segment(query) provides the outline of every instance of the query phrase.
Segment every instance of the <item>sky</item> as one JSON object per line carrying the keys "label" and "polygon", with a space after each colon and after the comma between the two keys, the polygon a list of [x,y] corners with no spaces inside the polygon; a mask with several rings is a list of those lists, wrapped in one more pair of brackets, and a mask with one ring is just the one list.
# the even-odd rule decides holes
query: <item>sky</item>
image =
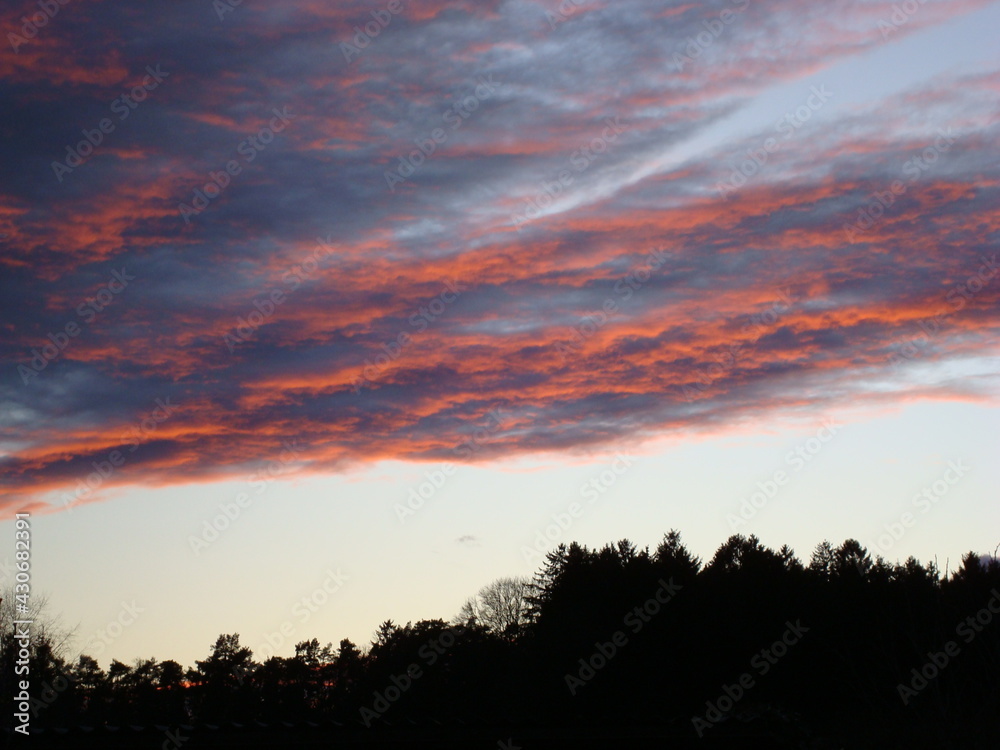
{"label": "sky", "polygon": [[887,2],[493,2],[279,3],[184,0],[150,7],[75,0],[5,5],[0,70],[0,527],[0,577],[10,586],[15,512],[32,514],[32,588],[76,633],[71,650],[110,660],[205,658],[217,634],[237,632],[258,658],[291,654],[298,640],[368,642],[379,622],[451,617],[479,587],[502,575],[532,575],[553,545],[574,540],[593,546],[623,538],[651,548],[673,527],[704,560],[732,533],[753,534],[806,560],[817,543],[855,538],[891,562],[913,556],[953,570],[965,551],[992,554],[998,543],[997,465],[1000,202],[999,4],[974,0]]}

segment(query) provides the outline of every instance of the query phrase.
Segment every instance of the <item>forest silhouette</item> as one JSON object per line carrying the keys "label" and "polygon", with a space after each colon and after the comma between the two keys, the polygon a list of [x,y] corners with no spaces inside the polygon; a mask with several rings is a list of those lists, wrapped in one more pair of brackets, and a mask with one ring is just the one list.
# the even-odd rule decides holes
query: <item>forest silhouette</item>
{"label": "forest silhouette", "polygon": [[[340,745],[348,747],[566,747],[987,748],[1000,742],[1000,599],[1000,562],[969,552],[950,574],[911,558],[900,564],[874,558],[855,540],[817,546],[808,562],[801,562],[787,546],[775,551],[752,536],[733,535],[705,563],[690,553],[674,530],[654,549],[638,549],[626,539],[594,550],[575,543],[551,549],[533,580],[498,579],[470,598],[455,617],[402,624],[385,621],[364,648],[344,638],[335,646],[315,638],[297,643],[294,656],[258,660],[237,634],[220,634],[204,659],[187,668],[172,660],[113,661],[105,672],[90,655],[70,659],[44,631],[32,644],[32,735],[60,747],[228,747]],[[13,705],[15,646],[5,626],[0,666],[5,704]],[[10,745],[11,716],[4,720]]]}

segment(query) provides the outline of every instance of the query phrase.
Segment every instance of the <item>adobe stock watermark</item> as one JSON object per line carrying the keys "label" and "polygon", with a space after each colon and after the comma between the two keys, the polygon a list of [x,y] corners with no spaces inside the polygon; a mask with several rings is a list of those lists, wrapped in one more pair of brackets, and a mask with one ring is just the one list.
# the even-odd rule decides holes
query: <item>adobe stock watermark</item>
{"label": "adobe stock watermark", "polygon": [[364,387],[372,385],[404,351],[413,341],[415,335],[424,332],[429,326],[442,316],[445,312],[458,298],[461,293],[458,281],[444,281],[445,289],[427,304],[422,306],[408,317],[408,321],[411,327],[415,329],[414,335],[402,330],[393,340],[381,344],[382,351],[372,359],[366,357],[362,371],[352,382],[351,389],[354,394],[359,394]]}
{"label": "adobe stock watermark", "polygon": [[765,676],[789,651],[792,646],[796,645],[810,628],[802,625],[801,620],[794,622],[786,621],[786,628],[782,635],[769,646],[761,650],[750,659],[751,670],[745,671],[732,685],[726,684],[722,685],[721,694],[713,701],[707,700],[704,716],[693,716],[691,720],[698,737],[702,738],[705,732],[723,720],[725,716],[756,684],[754,673],[759,677]]}
{"label": "adobe stock watermark", "polygon": [[20,20],[24,23],[19,29],[20,33],[8,32],[7,37],[14,51],[17,55],[21,46],[36,38],[40,29],[45,27],[59,12],[63,6],[69,4],[70,0],[38,0],[37,5],[40,10],[29,16],[22,16]]}
{"label": "adobe stock watermark", "polygon": [[373,20],[366,23],[363,27],[359,26],[354,27],[355,33],[351,40],[353,44],[349,42],[340,42],[339,47],[345,59],[348,64],[361,55],[373,42],[391,22],[395,16],[401,13],[403,9],[403,0],[389,0],[384,9],[375,9],[370,11]]}
{"label": "adobe stock watermark", "polygon": [[491,98],[502,84],[493,81],[493,73],[485,77],[479,76],[472,93],[455,102],[442,115],[442,121],[450,127],[447,131],[442,127],[436,127],[423,137],[415,138],[413,142],[417,147],[406,155],[398,157],[398,165],[393,171],[385,170],[384,175],[389,191],[394,193],[397,185],[415,174],[437,150],[438,146],[443,145],[454,131],[458,130],[463,124],[479,107],[481,103]]}
{"label": "adobe stock watermark", "polygon": [[[521,555],[527,563],[540,562],[544,556],[583,514],[587,508],[574,500],[562,512],[550,514],[552,523],[536,530],[532,546],[521,545]],[[580,496],[588,500],[587,506],[592,506],[629,470],[637,459],[618,452],[608,466],[580,487]]]}
{"label": "adobe stock watermark", "polygon": [[736,19],[737,15],[745,11],[750,6],[750,0],[731,0],[736,7],[735,11],[727,8],[719,12],[715,18],[702,20],[705,30],[685,40],[684,55],[679,52],[674,54],[673,62],[678,71],[683,71],[686,65],[691,64],[702,55],[705,50],[709,49],[722,34],[727,26],[731,24]]}
{"label": "adobe stock watermark", "polygon": [[[588,657],[578,659],[579,667],[575,674],[567,673],[563,678],[571,695],[575,696],[580,689],[586,686],[629,642],[629,637],[623,628],[614,632],[607,642],[594,642],[595,651]],[[659,588],[641,605],[635,607],[623,616],[623,623],[633,635],[637,634],[684,588],[679,584],[675,584],[672,577],[667,581],[659,579]]]}
{"label": "adobe stock watermark", "polygon": [[[750,148],[745,152],[749,158],[743,161],[738,168],[733,169],[727,181],[717,183],[716,190],[723,200],[727,200],[729,195],[747,184],[748,180],[759,173],[768,161],[770,156],[781,148],[783,142],[772,136],[765,139],[758,149]],[[786,112],[776,124],[775,131],[785,140],[790,139],[833,95],[823,84],[819,88],[811,86],[809,95],[803,104],[792,111]]]}
{"label": "adobe stock watermark", "polygon": [[290,643],[296,629],[308,623],[312,616],[327,604],[332,596],[339,591],[350,577],[342,572],[339,567],[335,570],[326,569],[324,581],[309,594],[300,598],[291,608],[290,617],[282,622],[275,631],[264,633],[264,640],[255,651],[255,653],[266,653],[265,659],[278,655],[276,651],[286,644]]}
{"label": "adobe stock watermark", "polygon": [[243,2],[243,0],[212,0],[212,6],[217,16],[220,21],[224,20],[225,15],[235,11]]}
{"label": "adobe stock watermark", "polygon": [[961,283],[953,286],[944,297],[951,308],[919,321],[918,326],[921,332],[913,336],[895,342],[899,350],[891,353],[888,357],[889,363],[895,368],[922,355],[931,342],[941,331],[949,316],[961,311],[996,277],[998,268],[997,255],[995,252],[991,257],[980,256],[981,264],[977,270]]}
{"label": "adobe stock watermark", "polygon": [[[18,364],[18,371],[24,385],[28,384],[65,351],[71,340],[81,334],[83,326],[75,321],[69,321],[58,331],[47,335],[48,342],[39,349],[35,348],[31,349],[31,359],[26,363]],[[88,297],[76,307],[77,316],[82,319],[84,324],[91,324],[99,313],[106,309],[116,297],[128,287],[129,282],[134,281],[136,277],[127,272],[127,268],[123,266],[121,271],[112,270],[111,279],[101,286],[93,297]]]}
{"label": "adobe stock watermark", "polygon": [[892,7],[893,11],[887,19],[880,19],[877,25],[883,40],[887,40],[892,34],[898,31],[911,20],[910,19],[922,5],[926,4],[927,0],[905,0],[904,2],[895,4]]}
{"label": "adobe stock watermark", "polygon": [[[405,504],[396,503],[393,508],[400,523],[405,523],[406,519],[414,515],[424,507],[427,501],[437,493],[458,470],[458,466],[451,462],[446,462],[438,469],[424,472],[425,481],[410,489]],[[468,460],[485,445],[492,441],[497,433],[504,428],[505,419],[500,412],[500,407],[496,407],[486,414],[486,424],[478,429],[472,436],[454,449],[457,456],[463,459]]]}
{"label": "adobe stock watermark", "polygon": [[[243,171],[244,165],[235,159],[230,159],[220,171],[209,171],[209,181],[199,188],[194,189],[190,205],[183,202],[178,203],[178,211],[186,224],[190,224],[192,218],[201,214],[211,203],[219,197],[235,176]],[[290,114],[287,105],[279,109],[274,107],[271,111],[274,116],[270,119],[269,124],[261,127],[257,132],[246,137],[236,146],[236,152],[243,157],[243,163],[248,164],[254,161],[259,154],[266,149],[297,115]]]}
{"label": "adobe stock watermark", "polygon": [[[29,690],[31,686],[30,674],[31,658],[31,628],[32,620],[17,619],[10,623],[14,626],[11,636],[13,647],[10,659],[17,658],[14,664],[14,674],[22,679],[16,680],[16,687],[21,691],[13,697],[15,710],[14,718],[18,723],[13,730],[28,736],[30,732],[30,725],[31,715],[29,714],[31,697]],[[19,615],[24,617],[26,606],[23,610],[20,604],[17,609]]]}
{"label": "adobe stock watermark", "polygon": [[555,11],[549,10],[545,10],[545,18],[549,25],[550,31],[555,29],[558,25],[568,20],[583,6],[587,5],[592,0],[561,0]]}
{"label": "adobe stock watermark", "polygon": [[137,605],[134,599],[130,602],[122,601],[120,609],[116,616],[105,626],[96,630],[84,651],[96,657],[103,653],[105,649],[121,636],[125,629],[135,623],[141,613],[146,609]]}
{"label": "adobe stock watermark", "polygon": [[359,709],[360,716],[366,728],[370,728],[373,721],[379,718],[412,687],[415,682],[423,676],[423,669],[432,666],[455,644],[460,636],[465,634],[467,628],[460,624],[455,624],[443,630],[438,636],[431,639],[419,648],[417,654],[423,664],[423,668],[415,662],[410,663],[401,675],[391,675],[390,680],[391,684],[382,690],[373,692],[373,701],[371,707],[364,706]]}
{"label": "adobe stock watermark", "polygon": [[52,706],[65,691],[76,682],[74,675],[68,672],[60,672],[53,678],[51,683],[47,681],[43,681],[40,692],[31,701],[31,717],[37,719],[43,711]]}
{"label": "adobe stock watermark", "polygon": [[770,478],[756,482],[757,490],[742,498],[736,514],[730,513],[725,517],[731,532],[736,532],[739,528],[748,524],[770,501],[776,497],[781,487],[787,484],[793,475],[799,472],[814,459],[833,438],[843,426],[831,418],[827,418],[815,434],[799,444],[785,455],[785,462],[791,469],[791,473],[782,469],[775,470]]}
{"label": "adobe stock watermark", "polygon": [[[65,146],[66,156],[63,161],[52,161],[51,166],[58,182],[62,183],[65,176],[72,173],[73,169],[83,165],[95,151],[116,128],[116,124],[111,118],[105,117],[100,120],[94,129],[81,131],[84,138],[74,146],[70,145]],[[113,100],[109,106],[111,112],[118,115],[118,123],[125,121],[130,115],[170,74],[161,70],[161,63],[154,66],[146,66],[147,73],[141,82]]]}
{"label": "adobe stock watermark", "polygon": [[[511,225],[519,231],[524,224],[540,217],[574,181],[575,175],[568,167],[558,171],[556,180],[543,180],[540,185],[541,189],[534,197],[524,199],[523,214],[511,213]],[[618,138],[629,127],[620,123],[618,115],[605,119],[605,126],[600,136],[593,137],[590,141],[573,152],[570,157],[569,164],[577,174],[587,170]]]}
{"label": "adobe stock watermark", "polygon": [[[182,726],[177,728],[164,730],[163,735],[164,739],[161,745],[161,750],[180,750],[184,743],[191,739],[190,737],[181,733]],[[216,0],[220,2],[221,0]]]}
{"label": "adobe stock watermark", "polygon": [[670,256],[660,248],[649,253],[647,261],[634,267],[629,273],[616,281],[613,287],[613,294],[606,298],[599,309],[582,317],[579,323],[571,328],[571,338],[569,342],[559,341],[554,345],[564,364],[572,357],[580,353],[585,342],[608,324],[613,316],[621,312],[623,303],[629,301],[652,277],[655,272],[665,265]]}
{"label": "adobe stock watermark", "polygon": [[699,369],[698,379],[692,383],[686,383],[681,386],[681,392],[688,403],[692,403],[701,397],[715,381],[738,366],[738,359],[746,346],[753,347],[761,337],[775,325],[781,315],[787,313],[798,300],[792,296],[790,287],[778,290],[777,298],[765,312],[751,315],[747,323],[742,326],[741,335],[748,338],[748,342],[743,340],[732,342],[724,352],[716,356],[716,360]]}
{"label": "adobe stock watermark", "polygon": [[288,289],[274,288],[260,298],[254,297],[252,304],[254,309],[245,316],[239,316],[233,329],[223,334],[223,340],[230,353],[234,353],[238,345],[249,340],[266,321],[275,315],[277,308],[287,300],[287,296],[296,290],[318,270],[321,262],[334,253],[334,249],[330,244],[333,235],[328,235],[326,239],[316,238],[318,248],[303,260],[282,274],[282,282]]}
{"label": "adobe stock watermark", "polygon": [[[904,706],[922,691],[950,664],[953,659],[961,654],[962,648],[957,640],[950,640],[938,651],[927,652],[927,661],[918,668],[914,667],[910,672],[910,679],[905,683],[897,683],[897,692]],[[994,587],[990,592],[992,596],[983,607],[973,614],[967,617],[956,626],[955,633],[966,646],[971,643],[995,620],[994,615],[1000,615],[1000,592]]]}
{"label": "adobe stock watermark", "polygon": [[[200,534],[196,536],[192,534],[188,538],[189,546],[195,554],[199,555],[219,538],[253,503],[255,498],[246,492],[237,492],[233,502],[221,503],[218,507],[220,513],[210,520],[205,520]],[[283,449],[277,458],[263,465],[247,479],[250,486],[254,488],[254,496],[260,496],[276,478],[286,476],[296,470],[290,465],[299,458],[302,448],[293,441],[282,441]]]}
{"label": "adobe stock watermark", "polygon": [[951,134],[951,128],[944,130],[939,128],[937,137],[933,145],[924,149],[916,156],[906,161],[902,168],[903,174],[908,177],[908,181],[896,180],[891,183],[889,189],[872,193],[872,202],[858,210],[858,216],[853,224],[845,223],[842,227],[849,242],[853,244],[858,236],[872,229],[875,225],[895,203],[897,198],[905,194],[910,186],[922,177],[957,140]]}
{"label": "adobe stock watermark", "polygon": [[78,482],[72,496],[63,492],[63,505],[71,513],[74,506],[87,498],[98,489],[119,469],[127,462],[128,455],[134,453],[140,446],[161,424],[172,416],[178,407],[170,402],[170,396],[164,400],[159,398],[154,399],[155,408],[119,437],[122,445],[127,445],[127,454],[118,448],[109,451],[105,460],[91,462],[94,471]]}
{"label": "adobe stock watermark", "polygon": [[[912,507],[918,510],[921,516],[927,514],[938,502],[949,494],[952,488],[964,478],[971,468],[960,459],[956,461],[949,461],[948,467],[939,478],[924,487],[911,498]],[[916,526],[917,516],[911,511],[907,510],[902,513],[897,520],[883,526],[883,533],[878,536],[873,544],[870,540],[866,547],[869,553],[885,555],[905,536],[907,530]],[[862,561],[858,560],[857,565],[863,574]]]}

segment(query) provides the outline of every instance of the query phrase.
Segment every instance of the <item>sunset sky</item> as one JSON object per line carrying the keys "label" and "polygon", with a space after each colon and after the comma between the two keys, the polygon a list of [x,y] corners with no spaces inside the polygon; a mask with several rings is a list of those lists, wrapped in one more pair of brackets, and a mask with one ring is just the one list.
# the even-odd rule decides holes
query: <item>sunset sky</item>
{"label": "sunset sky", "polygon": [[953,569],[964,552],[991,553],[1000,541],[998,434],[1000,190],[1000,4],[976,0],[794,2],[790,0],[521,2],[180,0],[151,4],[43,0],[2,9],[0,146],[0,492],[3,583],[10,585],[14,512],[32,513],[32,586],[78,632],[72,648],[107,662],[154,656],[192,664],[222,632],[238,632],[257,657],[291,654],[297,639],[367,642],[382,619],[450,618],[480,586],[501,575],[532,575],[547,548],[574,539],[594,546],[623,537],[653,547],[671,527],[704,559],[731,533],[755,534],[806,559],[819,541],[855,538],[892,562],[912,555]]}

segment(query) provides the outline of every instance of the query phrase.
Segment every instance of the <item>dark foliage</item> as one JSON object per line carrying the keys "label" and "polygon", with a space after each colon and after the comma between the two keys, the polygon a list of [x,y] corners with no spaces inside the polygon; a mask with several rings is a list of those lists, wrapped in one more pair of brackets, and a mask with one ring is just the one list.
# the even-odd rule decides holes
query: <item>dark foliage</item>
{"label": "dark foliage", "polygon": [[[465,619],[382,624],[365,651],[344,638],[336,649],[315,639],[297,644],[294,656],[257,663],[236,634],[219,636],[206,659],[186,672],[176,661],[137,660],[132,666],[113,661],[105,673],[90,656],[67,665],[43,639],[33,647],[34,726],[176,725],[201,723],[336,721],[355,728],[418,727],[435,722],[539,731],[538,727],[657,727],[679,742],[730,737],[768,738],[777,747],[917,747],[994,747],[1000,737],[1000,623],[1000,563],[969,553],[950,577],[911,558],[900,565],[873,558],[854,540],[818,546],[805,566],[790,549],[770,550],[754,537],[732,536],[705,565],[687,551],[673,530],[652,553],[625,540],[593,550],[574,543],[551,550],[525,596],[523,626],[492,629],[465,610]],[[12,675],[15,646],[6,634],[0,655],[2,674]],[[8,678],[2,687],[9,698],[13,687]]]}

